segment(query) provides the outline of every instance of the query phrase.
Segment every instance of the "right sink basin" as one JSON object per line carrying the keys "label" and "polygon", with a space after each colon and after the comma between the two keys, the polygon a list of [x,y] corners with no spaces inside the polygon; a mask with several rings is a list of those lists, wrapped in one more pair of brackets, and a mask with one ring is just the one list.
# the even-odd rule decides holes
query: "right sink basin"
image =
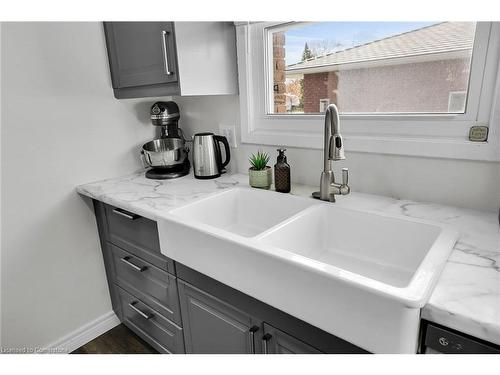
{"label": "right sink basin", "polygon": [[440,227],[426,223],[340,208],[330,205],[321,205],[275,228],[259,239],[264,243],[325,264],[399,288],[407,287],[441,233]]}
{"label": "right sink basin", "polygon": [[417,349],[420,315],[420,310],[428,300],[458,236],[454,229],[438,224],[416,219],[337,207],[327,203],[312,207],[276,226],[259,236],[258,241],[270,252],[289,254],[290,258],[295,262],[316,271],[316,277],[324,276],[323,281],[314,277],[304,281],[310,285],[309,293],[313,295],[322,290],[322,311],[316,319],[326,318],[323,323],[338,335],[371,351],[382,353],[415,353]]}

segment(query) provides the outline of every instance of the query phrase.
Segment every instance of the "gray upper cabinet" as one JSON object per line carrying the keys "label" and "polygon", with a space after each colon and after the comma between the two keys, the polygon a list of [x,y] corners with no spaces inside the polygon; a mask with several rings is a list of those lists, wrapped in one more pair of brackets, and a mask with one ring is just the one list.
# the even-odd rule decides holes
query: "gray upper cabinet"
{"label": "gray upper cabinet", "polygon": [[255,346],[258,339],[254,336],[258,332],[260,323],[250,316],[228,304],[180,280],[178,281],[182,319],[184,326],[186,353],[205,354],[250,354],[260,351]]}
{"label": "gray upper cabinet", "polygon": [[174,32],[172,22],[105,22],[104,25],[111,72],[112,84],[115,89],[138,86],[173,83],[177,82],[177,69]]}
{"label": "gray upper cabinet", "polygon": [[301,341],[278,329],[266,323],[263,324],[264,329],[262,339],[262,349],[264,354],[321,354],[321,351],[308,344]]}
{"label": "gray upper cabinet", "polygon": [[235,30],[234,24],[227,22],[104,22],[104,28],[113,90],[116,98],[130,98],[171,95],[218,95],[238,93]]}

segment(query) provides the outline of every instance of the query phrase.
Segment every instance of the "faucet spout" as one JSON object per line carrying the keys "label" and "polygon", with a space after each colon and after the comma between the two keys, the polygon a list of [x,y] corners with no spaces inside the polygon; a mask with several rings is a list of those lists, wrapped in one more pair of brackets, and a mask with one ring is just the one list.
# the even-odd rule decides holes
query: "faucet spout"
{"label": "faucet spout", "polygon": [[[340,133],[340,122],[338,110],[335,104],[330,104],[326,110],[325,119],[325,158],[328,149],[328,159],[334,161],[341,160],[345,159],[343,143],[342,137]],[[329,133],[327,138],[327,128]]]}
{"label": "faucet spout", "polygon": [[340,122],[338,109],[336,105],[335,104],[331,104],[327,107],[325,115],[325,127],[328,124],[331,130],[331,134],[338,134],[339,132],[339,126]]}
{"label": "faucet spout", "polygon": [[350,189],[347,183],[347,179],[348,173],[347,169],[343,169],[343,184],[336,183],[332,169],[331,161],[345,160],[343,140],[340,131],[340,121],[338,109],[335,104],[330,104],[327,108],[325,113],[324,134],[324,147],[323,160],[324,164],[320,182],[320,191],[313,193],[313,197],[323,200],[334,202],[335,200],[334,194],[340,194],[342,195],[349,194]]}
{"label": "faucet spout", "polygon": [[323,157],[324,165],[323,171],[328,172],[331,168],[331,164],[329,154],[330,145],[330,141],[332,137],[333,131],[333,121],[332,112],[334,111],[329,105],[325,113],[324,130],[324,150],[323,148],[324,153]]}

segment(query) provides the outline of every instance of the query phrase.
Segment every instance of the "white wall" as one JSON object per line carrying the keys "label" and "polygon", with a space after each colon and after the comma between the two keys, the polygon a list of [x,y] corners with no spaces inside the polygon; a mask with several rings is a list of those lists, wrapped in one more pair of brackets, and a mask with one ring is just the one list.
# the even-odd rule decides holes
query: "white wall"
{"label": "white wall", "polygon": [[154,136],[154,130],[149,121],[149,107],[154,99],[117,101],[112,94],[102,26],[98,23],[3,23],[1,36],[2,60],[1,176],[2,180],[2,261],[1,265],[2,331],[2,346],[7,347],[44,347],[111,310],[110,302],[93,210],[90,204],[75,192],[75,185],[129,173],[140,167],[137,151],[140,145]]}
{"label": "white wall", "polygon": [[[350,185],[353,191],[377,194],[398,198],[432,202],[469,208],[496,211],[500,208],[500,163],[445,159],[411,157],[403,156],[346,152],[346,160],[341,162],[333,162],[337,177],[341,167],[350,168]],[[216,96],[212,97],[177,97],[173,98],[181,106],[182,126],[188,134],[203,130],[219,131],[219,124],[229,125],[234,124],[239,128],[240,121],[238,96]],[[287,147],[288,160],[291,166],[292,181],[311,185],[318,186],[322,165],[323,156],[321,150],[293,148]],[[239,144],[238,148],[233,150],[232,169],[246,174],[248,167],[248,156],[259,148],[271,154],[271,166],[275,163],[277,154],[276,150],[277,146],[263,146],[248,144]]]}

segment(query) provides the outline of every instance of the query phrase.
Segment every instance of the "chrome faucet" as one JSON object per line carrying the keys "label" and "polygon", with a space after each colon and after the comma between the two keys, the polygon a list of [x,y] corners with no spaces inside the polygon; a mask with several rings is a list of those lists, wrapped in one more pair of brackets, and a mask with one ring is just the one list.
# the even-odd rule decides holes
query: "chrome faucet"
{"label": "chrome faucet", "polygon": [[326,201],[335,202],[335,195],[346,195],[350,193],[350,188],[348,185],[348,168],[342,168],[342,183],[340,184],[335,182],[335,177],[332,168],[332,161],[345,160],[343,140],[339,132],[339,115],[338,110],[335,104],[330,104],[327,108],[325,114],[324,139],[324,167],[320,181],[320,191],[312,194],[314,198]]}

